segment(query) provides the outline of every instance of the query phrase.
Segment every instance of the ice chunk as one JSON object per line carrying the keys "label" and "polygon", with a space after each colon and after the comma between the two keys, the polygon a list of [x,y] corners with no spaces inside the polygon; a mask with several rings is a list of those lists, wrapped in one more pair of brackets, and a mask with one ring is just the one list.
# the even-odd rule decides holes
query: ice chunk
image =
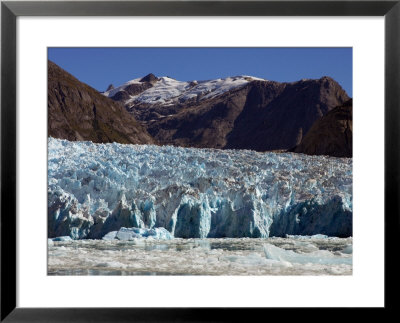
{"label": "ice chunk", "polygon": [[53,241],[72,241],[72,238],[69,236],[59,236],[61,237],[56,237],[51,240]]}
{"label": "ice chunk", "polygon": [[122,227],[117,233],[116,235],[116,239],[121,240],[133,240],[134,238],[138,238],[143,237],[136,231],[138,231],[137,228],[126,228]]}
{"label": "ice chunk", "polygon": [[[122,227],[115,235],[116,239],[125,241],[145,238],[148,239],[164,240],[168,240],[173,239],[173,236],[164,228],[143,229],[139,228],[128,228]],[[109,238],[113,237],[110,234]]]}
{"label": "ice chunk", "polygon": [[345,248],[343,248],[341,252],[347,254],[352,254],[353,252],[353,248],[352,244],[347,245]]}
{"label": "ice chunk", "polygon": [[321,250],[308,253],[300,254],[295,252],[291,250],[286,250],[282,248],[277,247],[271,244],[264,244],[264,251],[266,258],[279,261],[286,261],[291,263],[306,264],[310,263],[315,264],[323,264],[327,265],[338,264],[352,264],[352,258],[340,257],[336,256],[332,253],[325,250]]}
{"label": "ice chunk", "polygon": [[288,238],[295,239],[305,240],[310,239],[326,239],[329,237],[326,235],[320,234],[316,234],[311,236],[307,235],[292,235],[286,234],[287,239]]}
{"label": "ice chunk", "polygon": [[173,237],[169,231],[162,227],[158,228],[155,228],[148,230],[141,235],[144,237],[151,238],[159,240],[169,240],[173,239]]}
{"label": "ice chunk", "polygon": [[118,231],[112,231],[103,236],[102,240],[112,240],[116,239],[116,238]]}
{"label": "ice chunk", "polygon": [[318,234],[314,234],[316,235],[312,235],[311,238],[314,239],[325,239],[329,237],[326,235]]}

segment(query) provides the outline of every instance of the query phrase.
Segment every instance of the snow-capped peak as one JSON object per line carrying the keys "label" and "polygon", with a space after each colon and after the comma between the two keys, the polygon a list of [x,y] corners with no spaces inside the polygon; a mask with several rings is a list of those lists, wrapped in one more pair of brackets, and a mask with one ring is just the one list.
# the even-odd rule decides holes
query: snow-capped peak
{"label": "snow-capped peak", "polygon": [[120,91],[124,90],[126,87],[132,84],[140,84],[141,82],[140,83],[141,78],[138,78],[131,80],[119,86],[104,92],[102,94],[108,97],[112,97],[113,96]]}
{"label": "snow-capped peak", "polygon": [[[180,81],[166,76],[157,78],[153,83],[151,87],[136,95],[131,95],[125,102],[125,104],[139,103],[152,104],[171,104],[175,102],[183,102],[194,99],[201,100],[209,99],[220,95],[231,90],[241,88],[250,82],[256,80],[265,81],[267,80],[245,75],[201,81]],[[122,85],[111,90],[103,93],[106,97],[111,97],[120,91],[124,91],[126,87],[132,84],[139,84],[143,83],[143,78],[138,78],[127,82]]]}

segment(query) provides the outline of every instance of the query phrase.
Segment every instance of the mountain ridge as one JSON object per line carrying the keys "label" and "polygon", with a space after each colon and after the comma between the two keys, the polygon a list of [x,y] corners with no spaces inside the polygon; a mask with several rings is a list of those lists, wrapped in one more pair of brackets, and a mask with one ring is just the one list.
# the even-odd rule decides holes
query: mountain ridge
{"label": "mountain ridge", "polygon": [[[49,60],[48,103],[48,133],[51,137],[72,140],[89,140],[95,142],[112,142],[142,144],[157,144],[201,148],[236,149],[247,149],[259,151],[282,151],[303,152],[300,145],[312,127],[333,109],[343,104],[350,99],[338,82],[327,76],[316,79],[304,79],[294,82],[277,82],[244,75],[201,81],[194,80],[182,82],[169,77],[158,77],[151,73],[143,77],[131,80],[119,86],[109,85],[106,92],[100,92],[83,83]],[[332,139],[334,135],[324,134],[324,140],[328,137]],[[314,136],[314,142],[320,140],[320,136]],[[336,154],[330,149],[327,154]]]}
{"label": "mountain ridge", "polygon": [[137,144],[152,143],[157,143],[148,133],[121,104],[105,97],[88,85],[80,81],[72,75],[48,59],[48,136],[56,138],[72,140],[76,141],[89,140],[93,142],[113,142]]}
{"label": "mountain ridge", "polygon": [[157,78],[153,74],[153,83],[143,82],[144,78],[131,80],[109,92],[104,94],[123,104],[148,131],[151,135],[163,144],[168,144],[187,147],[233,149],[248,149],[263,151],[289,149],[299,144],[313,124],[330,110],[349,99],[348,95],[335,80],[327,76],[316,79],[304,79],[294,82],[276,82],[244,75],[212,80],[182,82],[166,77]]}

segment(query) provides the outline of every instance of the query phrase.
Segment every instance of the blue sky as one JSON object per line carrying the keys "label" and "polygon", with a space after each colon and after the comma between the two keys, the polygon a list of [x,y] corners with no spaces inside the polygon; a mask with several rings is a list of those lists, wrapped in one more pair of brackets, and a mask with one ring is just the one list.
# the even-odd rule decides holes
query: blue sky
{"label": "blue sky", "polygon": [[306,78],[316,79],[325,76],[329,76],[337,80],[352,98],[352,48],[48,48],[48,58],[83,82],[103,92],[109,84],[120,85],[125,82],[152,73],[158,76],[168,76],[182,81],[195,80],[204,80],[239,75],[248,75],[281,82],[291,82]]}

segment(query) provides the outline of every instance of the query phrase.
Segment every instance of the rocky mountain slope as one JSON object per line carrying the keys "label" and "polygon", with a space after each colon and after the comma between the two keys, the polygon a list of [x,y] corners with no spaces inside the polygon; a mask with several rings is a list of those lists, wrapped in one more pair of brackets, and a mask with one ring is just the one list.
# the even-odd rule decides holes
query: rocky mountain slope
{"label": "rocky mountain slope", "polygon": [[315,122],[333,108],[344,103],[350,98],[337,82],[328,76],[317,80],[305,80],[289,83],[282,83],[246,76],[239,76],[216,80],[181,82],[168,77],[158,77],[150,74],[142,79],[135,79],[115,88],[111,88],[102,94],[123,104],[148,131],[155,138],[163,144],[170,144],[179,146],[208,148],[250,149],[260,151],[283,149],[289,149],[299,144],[304,136]]}
{"label": "rocky mountain slope", "polygon": [[350,99],[342,105],[333,109],[320,119],[316,121],[298,146],[295,147],[292,151],[299,153],[303,153],[311,155],[328,155],[338,157],[352,157],[352,100]]}
{"label": "rocky mountain slope", "polygon": [[87,140],[100,143],[111,142],[141,144],[148,144],[155,143],[154,139],[150,136],[144,127],[138,123],[135,119],[121,104],[101,95],[98,91],[83,83],[67,72],[52,62],[48,60],[48,136],[58,138],[77,141]]}

